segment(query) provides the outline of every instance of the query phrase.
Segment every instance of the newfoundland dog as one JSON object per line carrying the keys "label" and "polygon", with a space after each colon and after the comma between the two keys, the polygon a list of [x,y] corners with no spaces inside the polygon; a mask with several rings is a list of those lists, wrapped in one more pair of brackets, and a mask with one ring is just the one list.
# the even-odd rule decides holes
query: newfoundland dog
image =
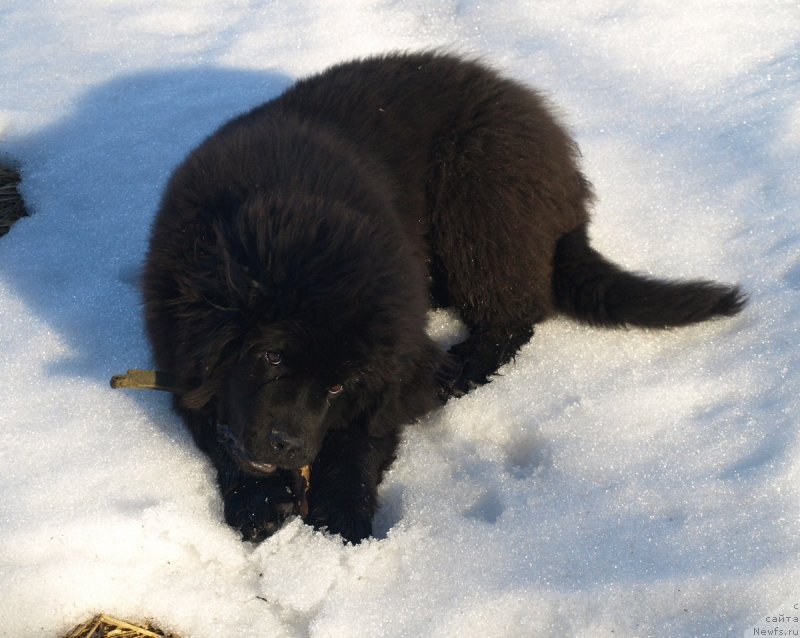
{"label": "newfoundland dog", "polygon": [[[665,282],[625,272],[590,247],[586,233],[593,190],[578,168],[576,146],[538,93],[477,63],[442,54],[387,55],[341,64],[297,83],[279,97],[225,124],[193,151],[173,173],[154,223],[143,283],[147,327],[157,366],[177,378],[176,406],[196,440],[216,465],[228,522],[247,539],[259,540],[274,532],[287,517],[298,513],[309,524],[357,543],[371,534],[377,487],[395,455],[401,428],[448,399],[485,382],[531,338],[535,324],[559,313],[599,326],[674,327],[739,312],[745,299],[738,289],[709,282]],[[445,352],[426,335],[426,312],[433,306],[453,308],[469,329],[469,338]]]}

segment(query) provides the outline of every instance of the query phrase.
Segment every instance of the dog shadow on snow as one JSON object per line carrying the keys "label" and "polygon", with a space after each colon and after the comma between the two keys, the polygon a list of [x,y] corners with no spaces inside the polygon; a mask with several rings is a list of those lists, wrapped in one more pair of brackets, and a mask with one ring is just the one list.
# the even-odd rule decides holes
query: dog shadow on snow
{"label": "dog shadow on snow", "polygon": [[[148,71],[117,78],[91,89],[76,101],[74,108],[63,120],[15,143],[10,152],[22,170],[21,190],[32,215],[17,224],[2,246],[8,257],[0,266],[23,300],[66,343],[65,352],[46,368],[53,381],[79,378],[108,387],[110,377],[129,368],[153,367],[143,323],[139,283],[151,226],[162,191],[174,167],[197,145],[225,121],[279,95],[294,81],[280,72],[232,70],[207,67]],[[147,411],[158,410],[156,417],[171,434],[188,437],[157,394],[129,392]]]}

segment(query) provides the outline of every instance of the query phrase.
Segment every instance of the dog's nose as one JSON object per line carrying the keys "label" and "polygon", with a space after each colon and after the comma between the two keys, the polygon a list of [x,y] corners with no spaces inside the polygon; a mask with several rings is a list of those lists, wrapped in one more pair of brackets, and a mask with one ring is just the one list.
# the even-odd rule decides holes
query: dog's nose
{"label": "dog's nose", "polygon": [[240,441],[228,426],[221,424],[217,426],[217,441],[230,452],[234,454],[241,454],[242,447]]}
{"label": "dog's nose", "polygon": [[299,437],[291,435],[284,431],[277,429],[273,429],[269,436],[269,444],[275,451],[290,460],[294,458],[303,448],[303,440]]}

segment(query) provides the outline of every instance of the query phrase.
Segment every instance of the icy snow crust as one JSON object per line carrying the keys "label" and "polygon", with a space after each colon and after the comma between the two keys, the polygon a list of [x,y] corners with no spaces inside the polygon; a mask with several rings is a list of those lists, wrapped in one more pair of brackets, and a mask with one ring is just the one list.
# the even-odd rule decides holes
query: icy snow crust
{"label": "icy snow crust", "polygon": [[[800,167],[800,9],[795,1],[689,2],[371,2],[350,0],[253,3],[236,0],[72,2],[5,0],[0,23],[0,154],[21,164],[25,197],[31,212],[0,243],[0,635],[16,638],[54,636],[99,610],[132,619],[148,617],[187,638],[302,637],[743,636],[800,604],[799,467]],[[560,320],[546,324],[495,381],[408,429],[399,458],[382,486],[377,538],[354,548],[293,521],[260,547],[242,543],[224,524],[211,466],[194,447],[162,395],[110,391],[107,379],[127,367],[150,365],[135,283],[158,199],[170,171],[192,147],[228,118],[282,92],[294,79],[343,59],[390,50],[435,47],[475,56],[550,95],[580,142],[585,169],[599,192],[593,236],[596,247],[626,266],[655,274],[742,281],[752,300],[741,318],[665,333],[594,330]],[[458,323],[442,313],[432,316],[432,330],[451,340]]]}

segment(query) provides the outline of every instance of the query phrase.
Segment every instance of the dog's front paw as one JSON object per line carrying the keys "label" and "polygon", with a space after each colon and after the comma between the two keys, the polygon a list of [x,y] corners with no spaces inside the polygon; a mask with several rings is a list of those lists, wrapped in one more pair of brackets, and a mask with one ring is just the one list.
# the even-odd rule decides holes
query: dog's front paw
{"label": "dog's front paw", "polygon": [[249,477],[229,489],[223,496],[226,523],[241,532],[243,540],[255,542],[259,542],[275,533],[289,517],[297,513],[296,498],[284,481],[276,479],[264,479]]}
{"label": "dog's front paw", "polygon": [[458,364],[453,364],[449,370],[447,375],[444,375],[439,387],[438,396],[442,403],[446,403],[449,399],[462,397],[481,385],[488,384],[491,380],[487,372],[477,366],[471,360],[463,360]]}
{"label": "dog's front paw", "polygon": [[341,535],[343,539],[353,544],[357,544],[372,535],[372,516],[368,507],[360,504],[338,502],[327,499],[321,502],[311,505],[306,521],[316,529],[328,531],[328,533]]}

